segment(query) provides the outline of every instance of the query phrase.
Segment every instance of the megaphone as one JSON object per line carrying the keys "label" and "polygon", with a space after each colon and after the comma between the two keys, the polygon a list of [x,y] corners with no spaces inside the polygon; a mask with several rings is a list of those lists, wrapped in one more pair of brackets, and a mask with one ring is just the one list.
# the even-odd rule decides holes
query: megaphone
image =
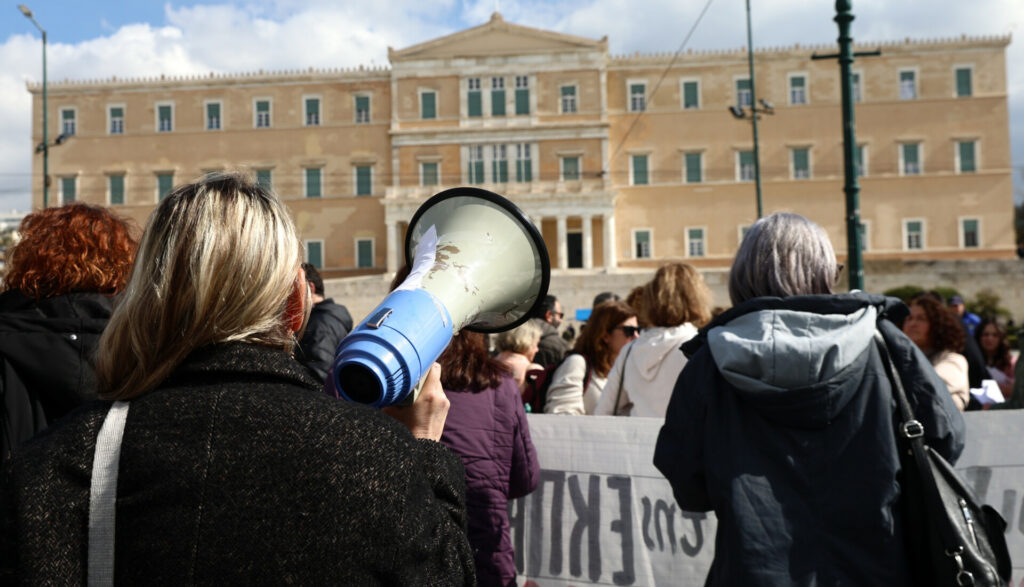
{"label": "megaphone", "polygon": [[529,319],[546,296],[550,278],[549,256],[541,234],[521,210],[510,201],[494,193],[477,188],[461,187],[442,191],[425,202],[414,215],[407,230],[405,248],[406,263],[412,268],[409,276],[340,343],[327,384],[343,399],[380,407],[402,403],[455,335],[463,328],[478,332],[491,333],[512,329]]}

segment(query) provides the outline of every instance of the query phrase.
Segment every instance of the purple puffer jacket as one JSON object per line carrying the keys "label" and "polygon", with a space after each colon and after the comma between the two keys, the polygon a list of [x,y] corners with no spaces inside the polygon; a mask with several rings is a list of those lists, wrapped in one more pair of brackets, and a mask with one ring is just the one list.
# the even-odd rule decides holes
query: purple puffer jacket
{"label": "purple puffer jacket", "polygon": [[502,585],[515,585],[514,551],[511,542],[507,509],[508,500],[520,497],[533,491],[538,483],[539,465],[516,382],[510,377],[504,377],[498,387],[474,393],[446,391],[450,406],[441,442],[462,457],[466,475],[467,497],[468,539],[474,551],[479,586]]}

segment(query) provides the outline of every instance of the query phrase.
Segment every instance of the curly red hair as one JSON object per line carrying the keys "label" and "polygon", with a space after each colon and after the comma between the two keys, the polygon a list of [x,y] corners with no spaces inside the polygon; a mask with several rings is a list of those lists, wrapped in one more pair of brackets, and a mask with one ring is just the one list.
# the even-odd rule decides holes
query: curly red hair
{"label": "curly red hair", "polygon": [[21,239],[8,253],[8,270],[4,278],[5,290],[17,290],[36,300],[76,292],[93,292],[112,295],[121,291],[126,285],[137,248],[136,232],[127,221],[116,216],[105,208],[82,203],[74,203],[60,207],[49,208],[29,214],[20,224]]}

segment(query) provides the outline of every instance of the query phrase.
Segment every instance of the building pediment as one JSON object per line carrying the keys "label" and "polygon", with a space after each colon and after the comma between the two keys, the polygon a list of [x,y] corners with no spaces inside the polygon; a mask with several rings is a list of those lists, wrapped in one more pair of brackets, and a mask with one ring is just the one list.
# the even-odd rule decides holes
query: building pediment
{"label": "building pediment", "polygon": [[389,49],[389,58],[391,62],[411,60],[447,59],[462,57],[479,57],[544,53],[607,51],[607,37],[596,40],[557,33],[508,23],[496,11],[488,23],[400,50]]}

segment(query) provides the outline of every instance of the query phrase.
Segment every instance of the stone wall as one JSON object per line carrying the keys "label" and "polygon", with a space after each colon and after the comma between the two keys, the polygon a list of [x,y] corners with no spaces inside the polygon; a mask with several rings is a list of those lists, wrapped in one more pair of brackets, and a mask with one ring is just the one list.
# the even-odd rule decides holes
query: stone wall
{"label": "stone wall", "polygon": [[[953,260],[931,261],[870,260],[865,263],[865,283],[867,291],[878,292],[904,285],[915,285],[928,289],[939,286],[954,287],[969,301],[979,291],[987,288],[996,292],[1001,298],[1001,305],[1011,311],[1017,321],[1024,316],[1024,260]],[[567,320],[574,318],[576,310],[590,308],[594,296],[605,291],[611,291],[625,297],[632,288],[645,282],[653,276],[653,270],[623,270],[608,274],[598,271],[556,271],[552,276],[549,291],[561,300]],[[324,281],[328,296],[347,306],[357,322],[367,315],[387,294],[391,276],[371,276]],[[726,307],[730,305],[727,286],[728,271],[723,269],[704,269],[702,272],[713,295],[713,305]],[[838,289],[846,289],[845,276]]]}

